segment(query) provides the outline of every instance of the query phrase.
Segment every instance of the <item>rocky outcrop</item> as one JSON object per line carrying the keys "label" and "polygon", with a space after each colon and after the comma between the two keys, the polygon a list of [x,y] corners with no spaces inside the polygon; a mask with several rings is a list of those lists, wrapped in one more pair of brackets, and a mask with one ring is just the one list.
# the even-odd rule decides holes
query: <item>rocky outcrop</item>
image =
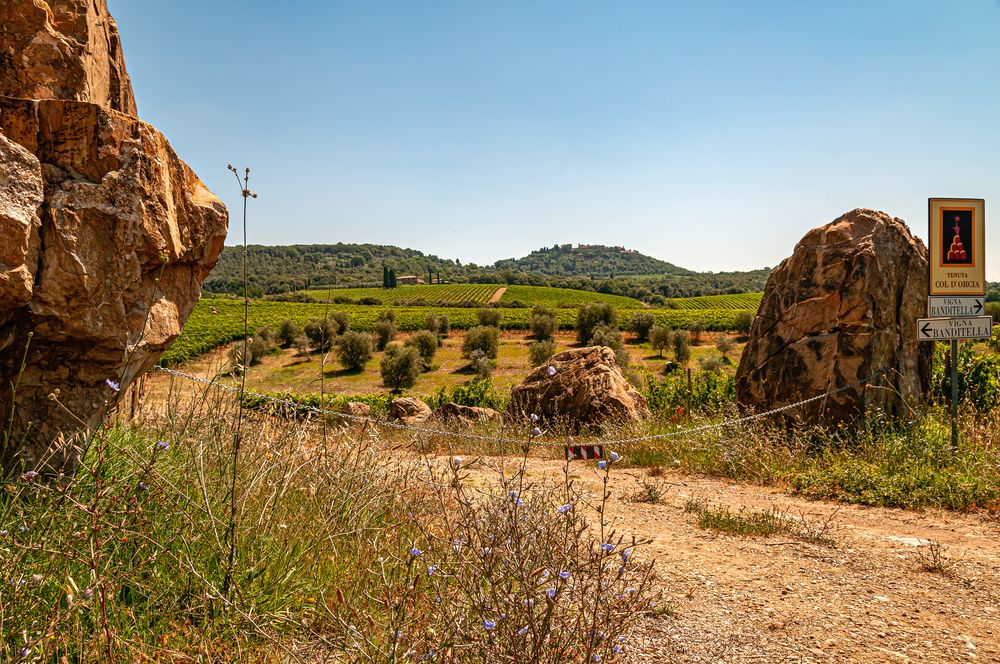
{"label": "rocky outcrop", "polygon": [[10,440],[0,439],[0,459],[6,469],[16,465],[71,472],[90,432],[134,379],[151,367],[179,333],[223,247],[228,221],[226,209],[174,152],[160,132],[134,117],[135,106],[118,43],[117,30],[102,0],[72,1],[10,0],[0,11],[0,91],[12,96],[0,96],[0,420],[10,427]]}
{"label": "rocky outcrop", "polygon": [[649,417],[650,413],[644,397],[625,379],[616,361],[614,351],[606,347],[596,346],[565,351],[550,358],[547,364],[537,368],[519,385],[513,389],[507,412],[510,417],[520,418],[534,413],[543,420],[579,428],[585,426],[598,426],[609,422],[638,421]]}
{"label": "rocky outcrop", "polygon": [[343,409],[344,413],[353,417],[370,417],[372,412],[371,408],[369,405],[362,402],[349,402],[345,404]]}
{"label": "rocky outcrop", "polygon": [[434,416],[439,419],[450,424],[456,424],[464,426],[468,426],[483,422],[493,421],[500,418],[500,413],[494,409],[485,407],[466,406],[453,403],[447,403],[440,407]]}
{"label": "rocky outcrop", "polygon": [[[761,412],[844,388],[840,393],[785,412],[780,416],[786,423],[795,425],[816,424],[833,425],[855,419],[865,408],[880,408],[891,416],[908,417],[909,407],[921,403],[929,385],[931,345],[915,343],[916,320],[925,313],[928,291],[928,259],[925,244],[912,235],[903,221],[874,210],[856,209],[824,226],[811,230],[768,279],[763,298],[742,356],[736,378],[737,399],[743,407]],[[861,380],[880,369],[890,370],[881,380],[885,389],[867,389]]]}
{"label": "rocky outcrop", "polygon": [[429,406],[425,402],[418,398],[414,397],[402,397],[395,399],[391,402],[389,420],[399,422],[406,425],[420,424],[426,421],[432,416],[432,412]]}

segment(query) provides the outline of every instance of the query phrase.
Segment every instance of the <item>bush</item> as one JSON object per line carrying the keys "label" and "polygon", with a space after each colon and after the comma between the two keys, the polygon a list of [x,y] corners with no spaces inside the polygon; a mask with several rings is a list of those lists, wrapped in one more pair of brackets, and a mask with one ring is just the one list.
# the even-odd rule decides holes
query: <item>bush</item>
{"label": "bush", "polygon": [[701,357],[698,361],[699,367],[704,371],[713,372],[717,372],[721,371],[724,365],[722,359],[715,357]]}
{"label": "bush", "polygon": [[350,330],[350,316],[345,312],[338,311],[328,315],[328,317],[334,320],[337,324],[337,334],[342,335]]}
{"label": "bush", "polygon": [[240,373],[244,368],[257,365],[264,356],[274,351],[276,346],[273,340],[269,340],[266,336],[256,334],[249,338],[246,345],[247,361],[243,360],[244,345],[242,340],[237,340],[229,352],[229,363],[234,373]]}
{"label": "bush", "polygon": [[489,359],[494,359],[497,357],[499,345],[499,328],[488,326],[476,326],[467,331],[463,340],[462,349],[462,355],[464,358],[471,359],[472,353],[478,350],[483,352]]}
{"label": "bush", "polygon": [[439,345],[439,340],[436,334],[428,330],[421,330],[416,333],[405,342],[405,346],[416,348],[422,360],[422,367],[424,371],[429,370],[434,356]]}
{"label": "bush", "polygon": [[477,311],[477,317],[481,326],[495,327],[499,327],[501,316],[501,311],[494,308],[482,308]]}
{"label": "bush", "polygon": [[296,341],[303,333],[302,328],[292,320],[284,320],[281,324],[278,338],[281,342],[282,346],[286,347],[292,347]]}
{"label": "bush", "polygon": [[661,326],[655,326],[650,333],[650,339],[653,349],[658,351],[659,356],[663,358],[663,351],[671,346],[672,342],[672,330]]}
{"label": "bush", "polygon": [[676,361],[682,366],[685,366],[690,359],[691,355],[690,344],[688,333],[684,331],[678,330],[671,333],[671,343]]}
{"label": "bush", "polygon": [[277,344],[278,338],[274,331],[271,328],[264,326],[258,328],[254,334],[255,337],[258,337],[264,341],[268,346],[268,347],[273,349]]}
{"label": "bush", "polygon": [[639,312],[634,314],[631,320],[631,324],[632,330],[635,334],[638,341],[643,342],[649,340],[650,333],[654,325],[655,320],[652,313],[644,312]]}
{"label": "bush", "polygon": [[754,313],[747,311],[741,311],[734,317],[734,329],[744,337],[748,335],[750,331],[754,318]]}
{"label": "bush", "polygon": [[391,320],[379,320],[375,325],[374,331],[375,337],[375,343],[377,350],[381,351],[385,349],[388,344],[393,340],[397,332],[395,323]]}
{"label": "bush", "polygon": [[439,337],[446,338],[450,335],[450,320],[447,314],[439,314],[437,320],[437,330],[436,332]]}
{"label": "bush", "polygon": [[992,316],[994,326],[995,325],[1000,325],[1000,302],[991,302],[986,304],[985,309],[985,315],[989,315]]}
{"label": "bush", "polygon": [[377,315],[376,320],[380,322],[383,321],[388,321],[394,324],[396,323],[396,312],[393,310],[382,310]]}
{"label": "bush", "polygon": [[384,386],[391,388],[394,393],[399,393],[402,389],[411,387],[416,383],[421,371],[422,361],[419,353],[415,347],[405,347],[398,343],[392,343],[387,347],[386,352],[380,364],[380,373]]}
{"label": "bush", "polygon": [[529,359],[533,367],[540,366],[548,360],[554,355],[556,348],[556,343],[552,340],[537,341],[531,344],[528,349]]}
{"label": "bush", "polygon": [[596,326],[602,323],[608,327],[618,329],[618,316],[614,307],[607,303],[596,302],[583,305],[578,309],[576,325],[577,340],[581,343],[589,343]]}
{"label": "bush", "polygon": [[720,335],[716,342],[716,348],[721,354],[723,361],[729,362],[728,354],[734,350],[735,344],[728,336]]}
{"label": "bush", "polygon": [[337,343],[340,361],[344,368],[351,371],[360,371],[371,358],[373,352],[371,335],[359,332],[347,332],[339,338]]}
{"label": "bush", "polygon": [[704,319],[699,318],[699,319],[692,320],[688,327],[691,337],[691,343],[698,346],[701,342],[701,337],[706,328],[706,323]]}
{"label": "bush", "polygon": [[533,310],[530,325],[531,334],[540,341],[552,338],[557,328],[557,320],[555,311],[546,307],[536,306]]}
{"label": "bush", "polygon": [[602,324],[598,324],[593,330],[589,345],[594,346],[602,346],[610,348],[614,351],[618,364],[624,367],[628,365],[629,360],[629,356],[625,348],[621,333],[618,329]]}
{"label": "bush", "polygon": [[306,356],[309,354],[311,346],[308,338],[303,333],[294,339],[293,344],[299,356]]}
{"label": "bush", "polygon": [[489,379],[495,366],[495,362],[482,350],[476,350],[471,353],[469,358],[471,367],[479,380],[484,380]]}
{"label": "bush", "polygon": [[335,338],[340,328],[338,323],[334,319],[329,318],[315,319],[311,320],[304,326],[304,332],[309,341],[313,350],[320,352],[327,352],[332,349]]}

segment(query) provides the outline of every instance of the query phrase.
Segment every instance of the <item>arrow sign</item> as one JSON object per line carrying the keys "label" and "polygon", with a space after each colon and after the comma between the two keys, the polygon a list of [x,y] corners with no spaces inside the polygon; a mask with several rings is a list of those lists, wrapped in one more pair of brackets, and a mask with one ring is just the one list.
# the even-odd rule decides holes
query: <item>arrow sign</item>
{"label": "arrow sign", "polygon": [[985,302],[985,297],[965,296],[929,296],[928,301],[928,316],[935,317],[977,316],[983,313]]}
{"label": "arrow sign", "polygon": [[987,316],[974,317],[940,318],[921,319],[917,320],[918,340],[948,340],[990,338],[992,331],[992,316]]}

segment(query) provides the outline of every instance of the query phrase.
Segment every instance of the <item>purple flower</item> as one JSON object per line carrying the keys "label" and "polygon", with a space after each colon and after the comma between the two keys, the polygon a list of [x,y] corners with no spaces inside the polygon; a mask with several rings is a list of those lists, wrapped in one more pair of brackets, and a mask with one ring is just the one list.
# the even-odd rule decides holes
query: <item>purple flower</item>
{"label": "purple flower", "polygon": [[18,652],[18,657],[21,659],[26,659],[31,655],[32,651],[29,647],[25,646]]}
{"label": "purple flower", "polygon": [[606,553],[610,553],[615,549],[615,545],[610,543],[605,543],[601,544],[601,549]]}
{"label": "purple flower", "polygon": [[517,634],[522,636],[526,634],[529,630],[529,628],[527,625],[522,627],[517,630]]}
{"label": "purple flower", "polygon": [[431,575],[435,573],[437,571],[438,567],[435,565],[428,565],[427,570],[428,574]]}
{"label": "purple flower", "polygon": [[543,569],[540,576],[541,580],[545,580],[549,577],[550,573],[548,569]]}
{"label": "purple flower", "polygon": [[630,557],[632,552],[628,549],[625,549],[621,551],[621,556],[623,560],[623,561],[627,561]]}
{"label": "purple flower", "polygon": [[539,418],[537,414],[532,413],[529,418],[531,422],[535,423],[539,421]]}
{"label": "purple flower", "polygon": [[571,577],[571,572],[567,570],[563,570],[559,572],[559,576],[564,580],[569,580]]}
{"label": "purple flower", "polygon": [[164,440],[160,440],[155,443],[155,448],[159,451],[165,451],[169,450],[170,446],[169,442]]}
{"label": "purple flower", "polygon": [[137,486],[137,489],[141,492],[145,492],[149,490],[149,486],[147,483],[143,482],[139,482]]}
{"label": "purple flower", "polygon": [[540,436],[542,432],[541,431],[537,426],[532,428],[531,435],[534,437]]}
{"label": "purple flower", "polygon": [[606,469],[608,464],[605,460],[599,460],[597,464],[597,468],[601,470],[605,470]]}
{"label": "purple flower", "polygon": [[636,594],[634,593],[638,592],[636,588],[632,587],[625,589],[626,594],[631,595]]}
{"label": "purple flower", "polygon": [[509,495],[512,501],[516,501],[519,497],[519,493],[517,490],[513,490],[509,492]]}
{"label": "purple flower", "polygon": [[29,470],[21,475],[21,479],[26,481],[30,481],[38,477],[39,473],[33,470]]}
{"label": "purple flower", "polygon": [[94,597],[94,593],[93,589],[88,588],[83,592],[83,597],[88,600]]}
{"label": "purple flower", "polygon": [[415,546],[409,550],[410,555],[414,557],[419,557],[423,552]]}
{"label": "purple flower", "polygon": [[572,508],[572,505],[569,503],[566,504],[561,506],[556,510],[561,514],[565,514],[569,512]]}
{"label": "purple flower", "polygon": [[487,631],[492,630],[496,627],[496,622],[488,619],[483,621],[483,626]]}
{"label": "purple flower", "polygon": [[554,376],[557,372],[556,368],[555,367],[550,365],[547,369],[547,374],[549,377]]}
{"label": "purple flower", "polygon": [[621,646],[617,644],[613,646],[612,651],[616,654],[620,653],[622,649],[622,647]]}
{"label": "purple flower", "polygon": [[25,532],[29,530],[28,526],[27,526],[23,524],[19,526],[19,531],[21,532]]}
{"label": "purple flower", "polygon": [[120,388],[120,384],[111,379],[106,379],[106,384],[115,392],[119,392]]}
{"label": "purple flower", "polygon": [[556,594],[556,589],[554,588],[550,588],[545,591],[546,596],[550,599],[554,598]]}
{"label": "purple flower", "polygon": [[526,608],[531,609],[534,605],[534,600],[530,598],[524,600],[524,604]]}
{"label": "purple flower", "polygon": [[621,457],[617,452],[611,452],[610,458],[612,463],[618,462]]}
{"label": "purple flower", "polygon": [[600,655],[595,653],[592,658],[594,662],[601,662],[602,659]]}
{"label": "purple flower", "polygon": [[457,456],[452,459],[452,466],[457,469],[461,466],[463,461],[462,457],[458,456]]}

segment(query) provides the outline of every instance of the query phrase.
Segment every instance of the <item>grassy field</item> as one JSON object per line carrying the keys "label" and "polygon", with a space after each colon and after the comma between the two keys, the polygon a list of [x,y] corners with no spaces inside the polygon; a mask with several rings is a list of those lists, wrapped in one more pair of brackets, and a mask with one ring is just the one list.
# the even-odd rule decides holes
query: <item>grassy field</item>
{"label": "grassy field", "polygon": [[681,309],[723,309],[756,311],[759,307],[763,293],[746,293],[684,298],[676,298],[669,300],[669,306]]}
{"label": "grassy field", "polygon": [[[162,357],[162,363],[168,366],[192,359],[220,345],[241,337],[243,329],[243,304],[240,300],[222,299],[203,299],[196,306],[185,326],[181,336]],[[250,305],[249,325],[251,332],[262,326],[277,330],[286,318],[302,325],[311,319],[322,317],[326,312],[343,311],[350,316],[352,330],[371,331],[382,308],[374,306],[350,305],[332,305],[328,308],[325,304],[251,300]],[[619,311],[622,327],[627,330],[632,315],[638,311],[653,313],[656,324],[675,329],[683,329],[696,319],[704,320],[707,330],[732,330],[737,309],[625,309]],[[454,329],[465,329],[478,324],[475,308],[421,307],[391,307],[396,312],[398,328],[403,331],[413,331],[424,328],[427,314],[447,314]],[[502,308],[500,327],[509,330],[528,330],[531,317],[531,309]],[[556,309],[560,329],[571,329],[576,319],[576,309]]]}
{"label": "grassy field", "polygon": [[385,305],[402,305],[406,303],[425,303],[433,305],[440,303],[471,303],[486,304],[501,286],[494,284],[442,284],[440,285],[404,285],[393,289],[371,288],[346,288],[327,290],[313,290],[299,291],[320,302],[324,302],[329,298],[349,298],[356,301],[363,298],[376,299]]}
{"label": "grassy field", "polygon": [[628,297],[571,289],[549,287],[512,285],[507,288],[500,301],[502,303],[521,302],[530,306],[563,307],[578,307],[584,304],[595,302],[607,303],[622,309],[638,309],[646,307],[641,301]]}

